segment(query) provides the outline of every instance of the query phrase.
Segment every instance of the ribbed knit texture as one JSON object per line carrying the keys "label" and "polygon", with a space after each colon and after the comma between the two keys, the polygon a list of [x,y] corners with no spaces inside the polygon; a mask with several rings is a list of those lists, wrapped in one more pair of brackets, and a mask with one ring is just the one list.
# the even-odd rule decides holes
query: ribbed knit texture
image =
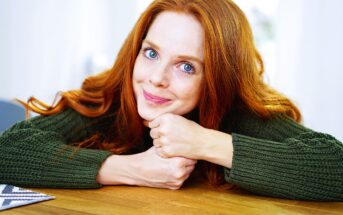
{"label": "ribbed knit texture", "polygon": [[327,134],[315,132],[296,123],[291,119],[285,116],[279,116],[275,117],[271,120],[262,120],[250,114],[245,113],[244,116],[237,117],[245,120],[235,120],[236,125],[233,130],[240,133],[233,133],[234,158],[231,170],[224,168],[225,177],[228,182],[258,194],[291,199],[306,200],[335,201],[343,201],[343,145],[333,137]]}
{"label": "ribbed knit texture", "polygon": [[[269,120],[263,120],[248,112],[234,112],[222,121],[221,131],[232,133],[234,150],[232,169],[224,168],[225,179],[230,183],[235,184],[254,193],[277,197],[302,200],[343,201],[343,145],[333,137],[327,134],[315,132],[298,124],[291,119],[282,115],[276,116]],[[85,129],[85,125],[93,124],[96,119],[84,117],[72,110],[68,110],[53,116],[45,117],[41,116],[16,124],[0,136],[0,164],[1,168],[0,183],[7,183],[22,186],[80,188],[95,188],[100,186],[96,181],[96,176],[103,161],[111,154],[101,150],[79,149],[73,154],[75,148],[67,144],[71,142],[84,139],[97,130],[103,130],[108,123],[99,123],[100,127],[94,126],[90,129]],[[145,135],[146,140],[150,135]]]}
{"label": "ribbed knit texture", "polygon": [[18,123],[3,133],[0,137],[0,153],[1,157],[0,162],[1,171],[0,176],[0,183],[4,183],[27,187],[82,188],[96,188],[102,186],[96,183],[96,177],[102,162],[111,154],[106,151],[77,148],[66,144],[87,136],[87,132],[84,128],[85,122],[85,118],[70,109],[54,116],[44,117],[39,116],[26,121]]}

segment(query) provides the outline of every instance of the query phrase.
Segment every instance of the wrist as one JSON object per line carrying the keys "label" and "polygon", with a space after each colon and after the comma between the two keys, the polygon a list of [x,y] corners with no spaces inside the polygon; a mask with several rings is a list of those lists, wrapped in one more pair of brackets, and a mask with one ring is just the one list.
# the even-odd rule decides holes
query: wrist
{"label": "wrist", "polygon": [[204,138],[203,136],[201,144],[204,146],[202,152],[201,160],[205,160],[209,162],[223,166],[229,168],[231,168],[232,165],[233,151],[232,136],[229,134],[215,130],[211,129],[206,129],[204,133]]}
{"label": "wrist", "polygon": [[111,155],[104,161],[98,173],[97,178],[97,182],[103,185],[121,185],[119,184],[126,185],[135,185],[134,181],[131,176],[130,171],[131,160],[133,155]]}

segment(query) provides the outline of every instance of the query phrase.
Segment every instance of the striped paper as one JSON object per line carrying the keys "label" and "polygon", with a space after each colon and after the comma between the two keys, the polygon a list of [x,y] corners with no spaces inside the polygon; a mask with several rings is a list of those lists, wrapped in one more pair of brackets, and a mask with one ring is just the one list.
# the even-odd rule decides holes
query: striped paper
{"label": "striped paper", "polygon": [[0,184],[0,211],[6,209],[20,206],[34,203],[47,200],[53,199],[55,198],[54,196],[50,196],[42,193],[34,192],[33,191],[7,184]]}

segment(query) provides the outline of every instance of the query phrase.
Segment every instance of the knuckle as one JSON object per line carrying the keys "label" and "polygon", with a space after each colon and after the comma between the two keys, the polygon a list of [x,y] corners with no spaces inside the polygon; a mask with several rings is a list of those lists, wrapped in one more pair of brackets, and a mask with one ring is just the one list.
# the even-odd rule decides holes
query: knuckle
{"label": "knuckle", "polygon": [[181,179],[182,178],[185,176],[185,172],[183,171],[178,171],[174,173],[174,177],[177,179]]}
{"label": "knuckle", "polygon": [[178,188],[178,189],[182,186],[183,182],[184,181],[178,181],[174,183],[174,186]]}
{"label": "knuckle", "polygon": [[186,163],[186,162],[185,158],[180,157],[176,157],[175,160],[176,166],[180,168],[184,167]]}
{"label": "knuckle", "polygon": [[155,140],[153,140],[153,145],[156,147],[160,147],[161,145],[161,143],[159,141]]}
{"label": "knuckle", "polygon": [[164,145],[166,143],[163,144],[162,142],[162,146],[163,146],[162,149],[161,149],[166,156],[171,157],[175,154],[173,152],[170,148],[170,147]]}
{"label": "knuckle", "polygon": [[154,134],[154,130],[152,128],[150,131],[150,135],[152,138]]}
{"label": "knuckle", "polygon": [[168,156],[161,150],[157,150],[158,157],[159,156],[162,158],[168,158]]}
{"label": "knuckle", "polygon": [[159,129],[159,133],[162,135],[166,135],[167,134],[166,127],[167,126],[161,126]]}
{"label": "knuckle", "polygon": [[167,151],[163,150],[165,149],[161,147],[162,148],[157,148],[156,151],[160,157],[164,158],[168,158],[172,156],[171,155],[165,152]]}

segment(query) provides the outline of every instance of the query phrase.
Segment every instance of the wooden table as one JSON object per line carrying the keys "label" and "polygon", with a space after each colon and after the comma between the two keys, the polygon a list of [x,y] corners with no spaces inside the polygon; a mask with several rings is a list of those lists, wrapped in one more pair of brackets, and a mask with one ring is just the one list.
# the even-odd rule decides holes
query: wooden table
{"label": "wooden table", "polygon": [[62,189],[30,189],[32,190],[55,196],[57,199],[16,208],[10,209],[0,214],[58,214],[128,214],[175,214],[179,215],[190,214],[202,215],[203,214],[221,214],[258,215],[277,214],[281,215],[288,214],[312,214],[310,215],[323,214],[327,215],[336,214],[343,214],[343,203],[333,202],[315,202],[297,201],[265,197],[255,195],[239,189],[224,191],[219,191],[202,184],[194,182],[186,184],[179,190],[170,190],[144,187],[124,186],[107,186],[100,189],[84,189],[80,190]]}

